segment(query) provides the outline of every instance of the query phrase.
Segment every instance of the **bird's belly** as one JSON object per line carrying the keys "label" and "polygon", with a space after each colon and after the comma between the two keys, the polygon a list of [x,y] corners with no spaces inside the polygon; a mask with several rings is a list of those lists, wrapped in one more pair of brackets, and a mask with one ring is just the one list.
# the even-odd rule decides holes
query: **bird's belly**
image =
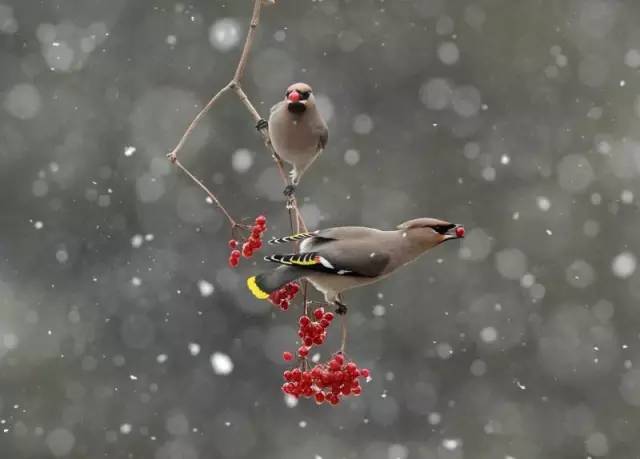
{"label": "bird's belly", "polygon": [[300,126],[290,126],[290,130],[286,131],[288,135],[277,135],[278,130],[274,130],[271,140],[276,151],[284,160],[291,161],[298,157],[313,157],[317,152],[318,139],[311,131]]}
{"label": "bird's belly", "polygon": [[341,276],[330,274],[317,273],[309,276],[307,278],[315,288],[325,294],[338,294],[349,289],[366,285],[373,283],[379,280],[381,278],[375,278],[355,276]]}

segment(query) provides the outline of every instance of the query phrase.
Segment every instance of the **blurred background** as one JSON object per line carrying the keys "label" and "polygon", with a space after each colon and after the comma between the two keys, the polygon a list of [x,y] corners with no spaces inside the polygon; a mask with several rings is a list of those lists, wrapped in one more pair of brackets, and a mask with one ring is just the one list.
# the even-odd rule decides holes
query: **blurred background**
{"label": "blurred background", "polygon": [[[467,239],[444,244],[383,283],[348,293],[349,357],[373,373],[361,396],[333,408],[302,400],[296,405],[282,396],[283,350],[295,351],[298,308],[285,313],[252,297],[243,284],[247,276],[266,267],[258,255],[235,270],[227,268],[229,228],[221,212],[205,202],[205,195],[165,158],[197,111],[233,75],[252,8],[252,1],[0,0],[0,456],[8,458],[98,458],[431,459],[636,458],[640,449],[640,272],[637,268],[640,155],[640,5],[633,1],[429,0],[282,0],[264,10],[243,87],[264,116],[292,81],[311,83],[331,131],[327,150],[306,175],[297,194],[310,228],[357,224],[388,228],[416,216],[434,216],[466,225]],[[237,219],[267,214],[270,237],[289,233],[280,178],[246,110],[229,94],[205,119],[188,142],[180,160],[214,190]],[[339,346],[336,326],[321,350],[323,360]]]}

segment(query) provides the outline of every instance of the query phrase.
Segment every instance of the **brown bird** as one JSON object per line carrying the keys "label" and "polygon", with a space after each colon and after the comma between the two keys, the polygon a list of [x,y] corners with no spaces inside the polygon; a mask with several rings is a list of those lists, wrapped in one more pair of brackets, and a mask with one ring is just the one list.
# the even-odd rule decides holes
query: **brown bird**
{"label": "brown bird", "polygon": [[269,240],[270,244],[301,241],[299,253],[266,256],[265,260],[282,264],[270,272],[251,277],[247,281],[248,288],[258,299],[267,299],[270,294],[290,282],[304,277],[317,289],[324,294],[325,300],[338,306],[336,313],[346,313],[346,306],[342,301],[341,293],[349,289],[370,284],[385,278],[401,267],[411,262],[428,250],[448,240],[463,238],[465,231],[462,226],[433,218],[418,218],[399,224],[396,230],[386,231],[372,228],[351,226],[331,228]]}
{"label": "brown bird", "polygon": [[304,83],[295,83],[288,87],[284,99],[272,107],[268,123],[270,137],[276,153],[286,162],[293,166],[290,174],[291,184],[285,190],[285,194],[289,195],[293,193],[303,174],[315,160],[325,147],[328,140],[328,127],[317,109],[315,97],[310,86]]}

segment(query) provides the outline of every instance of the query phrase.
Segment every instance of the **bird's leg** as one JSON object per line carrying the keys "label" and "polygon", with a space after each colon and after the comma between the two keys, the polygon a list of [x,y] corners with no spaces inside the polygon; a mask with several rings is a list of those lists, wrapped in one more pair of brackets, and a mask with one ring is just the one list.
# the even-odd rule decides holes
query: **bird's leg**
{"label": "bird's leg", "polygon": [[283,193],[287,198],[287,208],[293,208],[295,205],[295,191],[297,186],[299,182],[299,175],[296,171],[295,165],[290,174],[290,182],[284,189]]}
{"label": "bird's leg", "polygon": [[263,129],[268,128],[268,122],[264,119],[261,118],[256,124],[256,128],[259,132],[260,131]]}

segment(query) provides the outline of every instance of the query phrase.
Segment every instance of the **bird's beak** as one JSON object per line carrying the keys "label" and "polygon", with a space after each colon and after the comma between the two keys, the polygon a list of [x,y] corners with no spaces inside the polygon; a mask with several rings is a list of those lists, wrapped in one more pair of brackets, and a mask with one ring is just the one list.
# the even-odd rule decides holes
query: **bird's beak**
{"label": "bird's beak", "polygon": [[454,227],[447,231],[444,235],[444,240],[448,240],[464,238],[465,232],[465,228],[461,225],[456,224]]}
{"label": "bird's beak", "polygon": [[288,111],[292,113],[303,113],[306,109],[306,100],[301,100],[298,92],[294,90],[287,97],[287,103],[288,101],[287,107]]}

